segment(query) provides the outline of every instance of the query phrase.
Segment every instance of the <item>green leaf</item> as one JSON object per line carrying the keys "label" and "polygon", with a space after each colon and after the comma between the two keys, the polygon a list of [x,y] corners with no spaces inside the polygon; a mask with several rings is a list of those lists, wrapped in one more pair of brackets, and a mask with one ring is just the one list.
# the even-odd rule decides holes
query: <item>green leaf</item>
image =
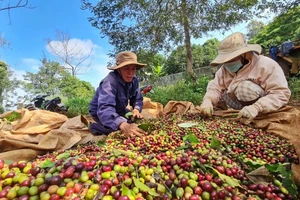
{"label": "green leaf", "polygon": [[262,166],[264,166],[265,163],[263,161],[263,163],[250,160],[245,162],[243,162],[247,165],[252,169],[256,169]]}
{"label": "green leaf", "polygon": [[115,156],[119,156],[123,154],[123,155],[127,155],[128,156],[132,154],[132,152],[131,151],[127,151],[119,149],[114,149],[113,152]]}
{"label": "green leaf", "polygon": [[97,146],[101,147],[106,145],[106,141],[105,140],[101,140],[97,142]]}
{"label": "green leaf", "polygon": [[4,118],[9,121],[12,122],[16,120],[21,118],[21,114],[14,111],[12,112],[6,116]]}
{"label": "green leaf", "polygon": [[290,194],[295,197],[296,195],[297,197],[298,193],[297,187],[294,182],[291,178],[285,178],[284,180],[283,178],[282,185],[285,189],[286,188],[289,193]]}
{"label": "green leaf", "polygon": [[237,118],[238,116],[238,114],[232,114],[233,119],[234,118]]}
{"label": "green leaf", "polygon": [[298,194],[298,192],[297,187],[294,182],[292,178],[292,171],[288,168],[286,167],[290,165],[290,163],[284,163],[282,164],[266,165],[266,168],[271,172],[278,173],[283,177],[282,186],[287,189],[288,192],[293,196],[299,195]]}
{"label": "green leaf", "polygon": [[199,129],[204,132],[206,131],[206,130],[205,126],[201,125],[199,125]]}
{"label": "green leaf", "polygon": [[160,130],[158,134],[158,135],[162,135],[167,136],[167,132],[162,130]]}
{"label": "green leaf", "polygon": [[198,160],[194,161],[196,162],[196,164],[203,172],[207,172],[207,170],[205,166],[206,165],[204,165]]}
{"label": "green leaf", "polygon": [[9,165],[13,163],[13,161],[11,160],[6,160],[5,158],[4,163],[8,165]]}
{"label": "green leaf", "polygon": [[189,135],[185,135],[183,138],[183,141],[187,141],[194,144],[198,144],[200,142],[198,138],[193,134],[187,134]]}
{"label": "green leaf", "polygon": [[135,193],[128,188],[123,184],[122,185],[122,196],[123,196],[127,195],[125,196],[129,197],[130,200],[135,200],[136,196]]}
{"label": "green leaf", "polygon": [[234,178],[228,176],[220,173],[220,172],[212,167],[208,166],[205,166],[211,169],[216,173],[218,174],[219,178],[220,178],[225,182],[232,187],[238,187],[242,188],[242,186],[240,185],[238,180]]}
{"label": "green leaf", "polygon": [[278,168],[279,164],[275,164],[269,165],[271,164],[266,164],[266,168],[271,172],[278,172]]}
{"label": "green leaf", "polygon": [[288,163],[284,164],[275,164],[273,165],[267,164],[266,167],[270,172],[275,173],[273,172],[281,174],[283,177],[287,177],[291,176],[291,172],[292,174],[291,170],[287,170],[286,165],[291,165]]}
{"label": "green leaf", "polygon": [[53,167],[55,164],[56,163],[48,159],[44,160],[40,165],[41,168],[46,168]]}
{"label": "green leaf", "polygon": [[213,135],[211,140],[210,145],[211,148],[220,150],[221,144],[221,142],[214,137],[216,136]]}
{"label": "green leaf", "polygon": [[57,159],[65,158],[69,158],[70,154],[69,152],[65,152],[63,153],[58,155],[56,158]]}
{"label": "green leaf", "polygon": [[180,150],[187,149],[191,146],[189,145],[183,145],[185,146],[181,146],[177,148],[176,149],[176,150]]}
{"label": "green leaf", "polygon": [[140,190],[144,192],[148,192],[150,195],[155,196],[159,196],[159,194],[155,192],[155,191],[151,189],[146,185],[139,181],[138,179],[134,178],[133,180],[136,187],[140,189]]}
{"label": "green leaf", "polygon": [[125,116],[128,120],[132,115],[133,117],[133,113],[131,112],[127,112],[125,115]]}
{"label": "green leaf", "polygon": [[179,127],[186,128],[192,127],[198,125],[197,123],[191,122],[184,122],[186,123],[182,123],[178,124]]}
{"label": "green leaf", "polygon": [[146,123],[138,125],[138,129],[139,128],[145,131],[149,131],[148,130],[151,124],[149,123]]}

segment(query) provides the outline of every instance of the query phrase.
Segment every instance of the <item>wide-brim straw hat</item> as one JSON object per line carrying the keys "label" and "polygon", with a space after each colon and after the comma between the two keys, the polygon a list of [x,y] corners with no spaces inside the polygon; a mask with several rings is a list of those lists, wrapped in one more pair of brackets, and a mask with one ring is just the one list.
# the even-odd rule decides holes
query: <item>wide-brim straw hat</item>
{"label": "wide-brim straw hat", "polygon": [[114,70],[119,69],[125,66],[133,64],[136,65],[136,69],[138,70],[146,66],[146,64],[140,63],[137,61],[137,57],[135,53],[129,51],[125,51],[117,54],[116,59],[116,65],[107,69],[112,70]]}
{"label": "wide-brim straw hat", "polygon": [[260,54],[262,50],[261,46],[257,44],[247,44],[246,38],[243,33],[237,32],[230,35],[223,40],[222,40],[218,49],[218,54],[216,58],[209,64],[212,66],[217,66],[219,65],[227,62],[234,58],[247,52],[255,52],[258,54]]}

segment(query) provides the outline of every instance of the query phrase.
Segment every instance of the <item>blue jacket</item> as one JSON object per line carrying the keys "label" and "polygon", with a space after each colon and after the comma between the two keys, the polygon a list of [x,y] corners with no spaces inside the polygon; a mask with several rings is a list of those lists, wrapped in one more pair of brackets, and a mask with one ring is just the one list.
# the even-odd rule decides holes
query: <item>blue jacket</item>
{"label": "blue jacket", "polygon": [[143,105],[143,98],[140,92],[139,87],[139,82],[136,76],[133,78],[132,82],[128,83],[125,82],[117,70],[114,70],[107,75],[100,83],[95,95],[90,103],[90,107],[89,111],[91,115],[94,119],[98,119],[98,123],[99,123],[115,131],[119,129],[119,125],[123,122],[127,122],[127,119],[123,116],[130,110],[126,109],[128,101],[133,108],[137,109],[141,112]]}

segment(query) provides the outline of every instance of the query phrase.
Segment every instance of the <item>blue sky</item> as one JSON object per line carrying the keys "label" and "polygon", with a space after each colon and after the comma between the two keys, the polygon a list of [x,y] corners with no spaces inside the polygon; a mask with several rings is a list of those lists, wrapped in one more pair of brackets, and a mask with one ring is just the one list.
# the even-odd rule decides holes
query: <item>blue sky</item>
{"label": "blue sky", "polygon": [[[48,38],[55,39],[55,31],[58,30],[68,33],[73,42],[77,42],[77,46],[82,47],[93,47],[92,63],[88,71],[82,75],[78,75],[78,78],[89,82],[95,87],[97,87],[101,79],[105,77],[109,71],[107,68],[107,63],[110,59],[106,54],[114,48],[108,44],[108,40],[100,36],[99,30],[91,26],[87,19],[92,14],[87,10],[80,10],[81,0],[29,0],[31,5],[35,7],[34,9],[18,8],[10,11],[10,20],[7,11],[0,12],[0,33],[11,43],[10,48],[0,49],[0,59],[6,62],[14,71],[16,76],[21,80],[26,71],[36,72],[41,63],[40,59],[43,58],[43,52],[48,59],[55,60],[56,58],[47,49],[45,40]],[[243,23],[223,35],[221,32],[215,32],[208,38],[203,38],[193,42],[201,44],[210,38],[215,37],[220,40],[231,33],[238,31],[246,33],[246,23]],[[17,0],[11,0],[12,3]]]}
{"label": "blue sky", "polygon": [[91,82],[94,87],[96,87],[100,81],[108,72],[106,66],[109,58],[106,54],[112,49],[107,40],[100,37],[99,30],[91,26],[87,19],[91,14],[88,10],[80,10],[81,0],[30,0],[31,5],[37,7],[33,9],[20,8],[10,10],[10,14],[11,24],[9,18],[8,13],[4,11],[0,12],[0,33],[2,33],[5,39],[11,43],[10,48],[0,49],[0,59],[6,62],[15,72],[18,78],[21,78],[25,71],[36,72],[38,68],[41,64],[40,59],[43,58],[43,52],[50,59],[57,59],[46,49],[46,39],[48,38],[55,39],[56,30],[65,31],[72,39],[77,41],[81,45],[93,45],[92,65],[85,75],[79,75],[78,78]]}

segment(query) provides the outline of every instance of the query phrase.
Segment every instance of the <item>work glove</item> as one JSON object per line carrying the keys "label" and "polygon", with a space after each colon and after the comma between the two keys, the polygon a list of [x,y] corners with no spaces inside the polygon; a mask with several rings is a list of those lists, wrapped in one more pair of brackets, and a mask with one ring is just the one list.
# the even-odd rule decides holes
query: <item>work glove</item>
{"label": "work glove", "polygon": [[259,112],[259,108],[255,105],[249,105],[251,106],[246,106],[242,108],[239,112],[238,117],[238,119],[244,118],[245,119],[251,120],[255,118],[258,114]]}
{"label": "work glove", "polygon": [[200,114],[204,116],[205,117],[212,117],[213,109],[213,105],[210,99],[205,99],[200,106]]}

